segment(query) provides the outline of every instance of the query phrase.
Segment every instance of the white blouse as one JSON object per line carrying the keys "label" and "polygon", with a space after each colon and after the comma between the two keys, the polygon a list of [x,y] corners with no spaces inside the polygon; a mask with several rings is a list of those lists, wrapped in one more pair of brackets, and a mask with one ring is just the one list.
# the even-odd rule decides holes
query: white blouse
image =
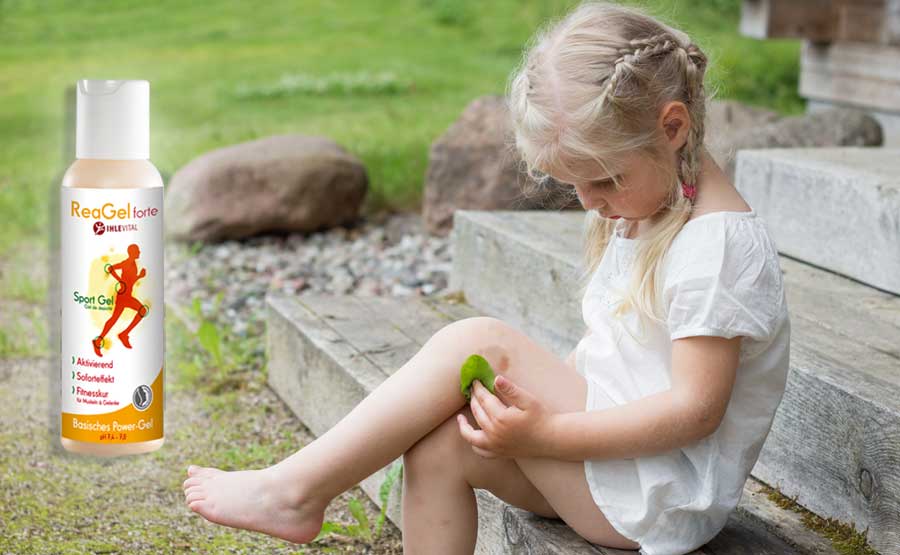
{"label": "white blouse", "polygon": [[667,325],[651,323],[641,335],[636,315],[630,311],[622,321],[612,315],[628,282],[628,275],[639,239],[625,239],[620,219],[582,301],[583,319],[591,332],[576,347],[576,368],[587,380],[586,410],[601,410],[670,389],[672,341],[687,336],[743,337],[734,387],[723,421],[714,433],[697,442],[656,455],[618,460],[587,460],[583,463],[593,499],[615,529],[641,546],[640,555],[679,555],[689,553],[711,540],[724,526],[731,511],[738,505],[745,483],[757,459],[783,394],[789,367],[790,322],[776,246],[768,234],[764,220],[753,211],[721,211],[701,215],[687,222],[674,240],[664,260],[664,303]]}

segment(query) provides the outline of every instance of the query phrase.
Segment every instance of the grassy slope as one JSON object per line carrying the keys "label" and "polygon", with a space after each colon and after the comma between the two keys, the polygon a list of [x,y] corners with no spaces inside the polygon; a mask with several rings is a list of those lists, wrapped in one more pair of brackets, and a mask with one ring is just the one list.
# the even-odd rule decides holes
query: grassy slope
{"label": "grassy slope", "polygon": [[[372,187],[367,208],[417,206],[430,143],[444,131],[473,97],[501,92],[526,40],[539,23],[566,10],[574,2],[555,0],[495,0],[491,2],[432,0],[297,2],[118,2],[111,8],[100,2],[19,2],[0,0],[0,145],[0,217],[12,230],[0,236],[0,253],[24,237],[42,234],[48,227],[47,198],[54,193],[64,165],[63,91],[81,77],[146,78],[152,84],[152,158],[166,177],[197,155],[210,149],[271,134],[293,132],[328,135],[360,157],[369,169]],[[722,86],[722,95],[794,113],[803,109],[796,93],[798,42],[759,42],[737,36],[738,0],[655,1],[638,3],[690,32],[713,59],[709,81]],[[357,87],[348,94],[315,95],[300,89],[280,97],[262,94],[285,74],[304,74],[338,84],[373,75],[391,71],[386,88]],[[256,87],[258,95],[241,96],[245,87]]]}

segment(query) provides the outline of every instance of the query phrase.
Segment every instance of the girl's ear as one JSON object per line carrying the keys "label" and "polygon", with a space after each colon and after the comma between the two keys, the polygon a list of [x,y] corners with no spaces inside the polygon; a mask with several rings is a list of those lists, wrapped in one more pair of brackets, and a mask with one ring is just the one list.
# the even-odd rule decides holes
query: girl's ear
{"label": "girl's ear", "polygon": [[676,150],[682,146],[686,138],[689,128],[690,117],[684,104],[678,101],[674,101],[666,104],[663,109],[660,120],[668,140]]}

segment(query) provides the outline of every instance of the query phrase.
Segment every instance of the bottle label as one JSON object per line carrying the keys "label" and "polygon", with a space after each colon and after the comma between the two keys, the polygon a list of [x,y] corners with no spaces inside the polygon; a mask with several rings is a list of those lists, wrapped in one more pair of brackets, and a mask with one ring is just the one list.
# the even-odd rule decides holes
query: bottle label
{"label": "bottle label", "polygon": [[116,444],[148,441],[163,437],[164,382],[163,223],[162,211],[163,188],[102,189],[61,187],[61,435],[72,440]]}

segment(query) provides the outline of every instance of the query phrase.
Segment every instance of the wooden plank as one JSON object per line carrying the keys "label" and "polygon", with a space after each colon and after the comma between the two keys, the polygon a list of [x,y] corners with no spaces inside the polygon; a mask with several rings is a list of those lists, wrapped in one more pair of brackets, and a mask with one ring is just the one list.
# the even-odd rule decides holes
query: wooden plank
{"label": "wooden plank", "polygon": [[832,42],[850,41],[889,44],[886,34],[886,11],[885,0],[843,0],[835,2],[833,19],[834,23]]}
{"label": "wooden plank", "polygon": [[822,43],[844,41],[854,41],[884,44],[898,44],[896,33],[891,32],[893,21],[888,15],[893,7],[888,7],[885,0],[743,0],[739,31],[742,35],[758,39],[777,38],[793,38]]}
{"label": "wooden plank", "polygon": [[745,36],[758,39],[775,38],[805,38],[817,41],[827,41],[832,39],[834,23],[832,18],[833,0],[797,0],[786,2],[775,0],[743,0],[739,32]]}
{"label": "wooden plank", "polygon": [[830,540],[820,535],[806,526],[801,513],[786,509],[768,500],[767,494],[764,490],[764,484],[751,476],[744,485],[744,489],[737,510],[745,513],[756,522],[764,526],[778,538],[782,538],[793,547],[805,553],[810,553],[818,555],[837,554]]}
{"label": "wooden plank", "polygon": [[806,98],[889,112],[900,112],[900,45],[881,45],[862,43],[840,42],[829,44],[814,44],[806,40],[801,47],[801,69],[799,81],[799,94]]}
{"label": "wooden plank", "polygon": [[382,371],[398,368],[404,364],[417,352],[421,345],[417,342],[390,325],[390,315],[380,307],[378,300],[367,300],[361,297],[353,296],[312,294],[297,297],[301,303],[309,306],[310,310],[326,321],[342,337],[354,337],[353,344],[359,352],[352,356],[364,356]]}
{"label": "wooden plank", "polygon": [[783,540],[776,537],[759,523],[744,513],[737,512],[729,519],[728,524],[718,535],[702,548],[711,555],[800,555],[799,551]]}
{"label": "wooden plank", "polygon": [[825,271],[781,255],[780,260],[788,303],[792,314],[809,320],[858,344],[868,346],[884,354],[894,357],[900,362],[900,297],[865,285],[834,273]]}
{"label": "wooden plank", "polygon": [[581,235],[585,216],[584,212],[558,213],[542,213],[534,211],[525,218],[515,211],[477,211],[457,210],[454,214],[453,240],[454,252],[450,289],[464,291],[468,303],[489,315],[500,318],[521,330],[561,358],[566,357],[584,332],[580,299],[571,293],[580,261]]}
{"label": "wooden plank", "polygon": [[900,44],[900,0],[887,0],[885,19],[885,42],[889,44]]}
{"label": "wooden plank", "polygon": [[[817,514],[834,518],[859,530],[868,529],[868,542],[883,554],[900,551],[900,516],[895,509],[900,503],[900,476],[896,471],[900,453],[900,411],[897,407],[896,391],[900,370],[897,360],[882,354],[866,352],[851,341],[827,332],[802,317],[792,316],[791,369],[783,398],[752,474]],[[875,365],[881,375],[884,380],[869,374],[868,370]]]}

